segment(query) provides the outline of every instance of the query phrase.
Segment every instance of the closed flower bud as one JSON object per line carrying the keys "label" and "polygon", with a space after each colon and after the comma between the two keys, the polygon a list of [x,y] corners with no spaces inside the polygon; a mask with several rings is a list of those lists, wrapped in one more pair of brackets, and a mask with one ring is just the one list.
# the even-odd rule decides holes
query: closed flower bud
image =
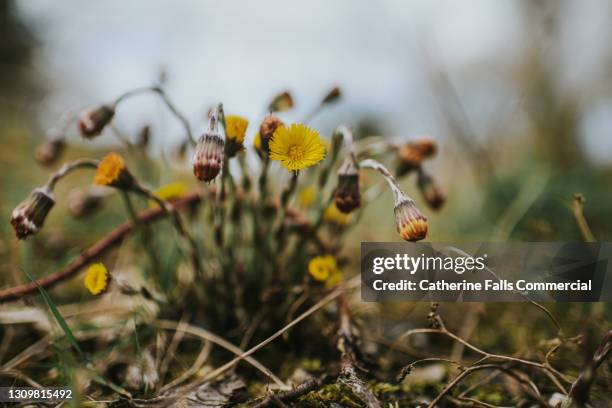
{"label": "closed flower bud", "polygon": [[78,218],[87,216],[95,212],[101,205],[104,195],[101,191],[92,188],[87,190],[79,189],[75,189],[71,190],[68,196],[68,208],[70,212],[74,217]]}
{"label": "closed flower bud", "polygon": [[50,166],[58,160],[66,145],[64,138],[58,138],[56,139],[49,139],[44,142],[38,146],[35,152],[35,159],[43,166]]}
{"label": "closed flower bud", "polygon": [[430,208],[437,210],[441,208],[445,202],[445,195],[435,183],[434,179],[428,174],[423,171],[420,171],[418,177],[417,183],[423,197],[427,203]]}
{"label": "closed flower bud", "polygon": [[324,98],[322,101],[322,104],[327,104],[332,103],[339,99],[342,95],[340,88],[336,86],[332,88]]}
{"label": "closed flower bud", "polygon": [[424,159],[432,158],[437,152],[437,144],[434,140],[428,139],[422,139],[417,141],[413,142],[413,144],[421,153]]}
{"label": "closed flower bud", "polygon": [[102,159],[98,165],[94,179],[94,184],[104,186],[109,186],[124,190],[130,189],[135,186],[135,181],[132,175],[127,168],[124,160],[118,153],[111,152]]}
{"label": "closed flower bud", "polygon": [[409,241],[418,241],[423,239],[426,237],[428,229],[427,219],[417,208],[413,200],[403,195],[397,198],[396,201],[394,210],[397,230],[402,239]]}
{"label": "closed flower bud", "polygon": [[29,197],[15,208],[12,213],[10,221],[14,229],[18,239],[24,239],[31,235],[36,233],[42,227],[47,216],[55,203],[52,193],[48,187],[43,187],[34,189]]}
{"label": "closed flower bud", "polygon": [[338,185],[334,193],[334,202],[339,210],[344,213],[349,213],[360,206],[360,198],[361,200],[359,185],[359,172],[357,167],[351,157],[347,157],[345,161],[338,171]]}
{"label": "closed flower bud", "polygon": [[291,95],[287,90],[275,96],[271,102],[268,108],[269,112],[274,112],[285,111],[293,108],[294,104],[293,99]]}
{"label": "closed flower bud", "polygon": [[398,154],[399,164],[397,170],[397,175],[401,177],[414,170],[419,169],[423,161],[432,157],[437,153],[437,146],[436,142],[430,139],[423,139],[420,140],[409,142],[401,146],[398,150]]}
{"label": "closed flower bud", "polygon": [[99,135],[102,131],[111,121],[115,113],[115,109],[114,106],[108,105],[101,105],[100,107],[84,111],[81,115],[78,122],[78,127],[82,136],[90,139]]}
{"label": "closed flower bud", "polygon": [[210,118],[208,130],[200,137],[195,150],[193,158],[193,172],[197,179],[201,181],[210,182],[218,175],[222,168],[224,157],[224,150],[225,142],[220,133],[219,134],[216,112],[212,112]]}
{"label": "closed flower bud", "polygon": [[412,143],[408,143],[401,146],[398,151],[398,156],[399,162],[396,173],[398,177],[402,177],[412,171],[417,170],[421,166],[423,159],[423,155],[420,149],[416,148]]}
{"label": "closed flower bud", "polygon": [[273,135],[277,128],[285,125],[277,116],[272,115],[268,115],[262,122],[260,128],[259,134],[261,139],[261,146],[263,150],[268,151],[268,144]]}

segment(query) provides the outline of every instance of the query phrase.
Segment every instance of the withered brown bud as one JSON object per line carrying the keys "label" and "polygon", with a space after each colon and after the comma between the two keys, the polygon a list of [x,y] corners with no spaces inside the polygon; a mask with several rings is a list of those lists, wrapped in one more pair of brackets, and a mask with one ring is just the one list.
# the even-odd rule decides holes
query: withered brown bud
{"label": "withered brown bud", "polygon": [[334,193],[334,202],[339,210],[344,213],[349,213],[360,206],[360,200],[361,198],[359,186],[359,172],[357,167],[351,157],[347,157],[338,172],[338,185]]}
{"label": "withered brown bud", "polygon": [[340,88],[336,86],[332,88],[324,98],[322,101],[322,104],[327,104],[332,103],[339,99],[342,95]]}
{"label": "withered brown bud", "polygon": [[399,163],[397,169],[397,174],[399,177],[403,176],[412,171],[419,169],[423,161],[432,157],[437,153],[437,146],[436,142],[430,139],[420,139],[422,140],[413,141],[406,143],[398,148],[398,155]]}
{"label": "withered brown bud", "polygon": [[429,207],[434,210],[438,210],[445,204],[446,198],[444,194],[441,190],[436,184],[434,179],[428,174],[423,171],[420,171],[418,177],[417,183],[423,197],[427,203]]}
{"label": "withered brown bud", "polygon": [[148,146],[148,145],[150,141],[150,125],[146,125],[141,128],[141,129],[138,134],[136,143],[138,146],[143,148]]}
{"label": "withered brown bud", "polygon": [[209,126],[208,130],[202,135],[198,141],[194,154],[193,161],[193,172],[198,180],[208,182],[212,181],[219,173],[223,165],[224,155],[224,148],[225,142],[218,130],[217,115],[214,111],[210,117]]}
{"label": "withered brown bud", "polygon": [[293,99],[291,95],[287,90],[275,96],[269,105],[268,109],[270,112],[274,112],[285,111],[291,109],[294,105]]}
{"label": "withered brown bud", "polygon": [[115,112],[114,106],[108,105],[101,105],[100,107],[84,111],[81,115],[78,122],[78,127],[82,136],[90,139],[98,136],[107,125],[111,122]]}
{"label": "withered brown bud", "polygon": [[420,151],[424,159],[430,158],[434,156],[437,152],[437,144],[434,140],[428,139],[421,139],[413,142],[414,147]]}
{"label": "withered brown bud", "polygon": [[418,169],[421,165],[423,160],[423,156],[420,150],[415,148],[410,142],[401,146],[398,150],[398,157],[399,161],[396,172],[398,177],[402,177],[410,172]]}
{"label": "withered brown bud", "polygon": [[76,188],[70,191],[68,198],[68,208],[72,215],[77,218],[84,217],[90,215],[100,208],[105,193],[95,188],[91,188],[86,190]]}
{"label": "withered brown bud", "polygon": [[58,160],[65,148],[66,144],[64,138],[59,138],[57,139],[49,139],[44,142],[38,146],[35,152],[35,159],[43,166],[49,166],[53,164]]}
{"label": "withered brown bud", "polygon": [[268,115],[262,122],[260,128],[260,133],[262,148],[267,151],[268,149],[268,144],[273,135],[277,128],[285,124],[276,116],[272,115]]}
{"label": "withered brown bud", "polygon": [[17,206],[12,212],[10,222],[15,232],[18,239],[23,239],[38,232],[43,225],[45,220],[55,203],[52,193],[48,187],[35,188],[28,198]]}

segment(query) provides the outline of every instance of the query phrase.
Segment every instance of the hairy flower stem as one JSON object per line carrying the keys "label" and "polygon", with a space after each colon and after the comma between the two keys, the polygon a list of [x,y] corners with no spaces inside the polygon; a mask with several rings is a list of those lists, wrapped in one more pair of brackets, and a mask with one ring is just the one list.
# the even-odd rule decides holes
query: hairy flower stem
{"label": "hairy flower stem", "polygon": [[137,212],[131,199],[128,192],[122,190],[121,193],[126,209],[133,222],[136,229],[140,230],[140,238],[142,245],[151,261],[151,265],[157,276],[159,276],[159,271],[160,263],[157,257],[156,252],[150,237],[152,236],[149,226],[140,222]]}
{"label": "hairy flower stem", "polygon": [[178,234],[186,240],[190,248],[190,255],[193,266],[197,274],[201,275],[204,273],[199,255],[199,249],[196,242],[186,229],[178,213],[166,202],[149,190],[137,184],[134,191],[156,202],[165,213],[169,215],[174,227]]}
{"label": "hairy flower stem", "polygon": [[278,251],[280,251],[284,248],[286,228],[285,227],[285,221],[287,214],[287,210],[290,199],[296,190],[299,172],[297,171],[292,173],[291,178],[289,184],[285,190],[281,194],[280,211],[278,225],[276,229],[276,234],[278,247]]}
{"label": "hairy flower stem", "polygon": [[137,88],[126,92],[115,99],[114,104],[116,106],[123,101],[135,95],[146,93],[155,93],[160,97],[172,114],[180,121],[185,130],[187,139],[192,146],[197,145],[189,122],[185,116],[180,112],[169,98],[164,90],[159,86],[152,86],[148,87]]}
{"label": "hairy flower stem", "polygon": [[57,183],[64,177],[70,173],[78,169],[88,168],[91,169],[97,169],[99,162],[98,160],[90,159],[78,159],[76,160],[65,164],[56,172],[50,177],[46,185],[51,191],[53,191]]}

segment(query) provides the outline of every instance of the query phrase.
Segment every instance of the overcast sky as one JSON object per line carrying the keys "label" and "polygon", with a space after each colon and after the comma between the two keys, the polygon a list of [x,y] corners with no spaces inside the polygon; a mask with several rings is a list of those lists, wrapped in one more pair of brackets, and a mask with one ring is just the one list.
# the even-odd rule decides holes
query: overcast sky
{"label": "overcast sky", "polygon": [[[313,124],[325,133],[342,121],[349,124],[362,115],[375,115],[383,119],[389,133],[406,137],[424,134],[445,137],[430,90],[428,71],[432,66],[443,66],[465,93],[466,103],[478,130],[496,110],[506,108],[515,96],[501,85],[496,75],[519,58],[529,41],[524,34],[522,12],[518,2],[470,1],[470,8],[457,1],[390,1],[362,2],[351,0],[265,1],[125,1],[32,0],[18,3],[23,16],[36,30],[41,43],[39,71],[49,84],[49,97],[42,102],[43,121],[50,121],[64,110],[111,99],[127,89],[150,84],[164,68],[169,74],[168,92],[200,129],[206,109],[217,101],[223,101],[227,110],[257,119],[273,93],[291,88],[298,105],[296,119],[312,108],[329,87],[340,84],[346,95],[343,102],[319,117]],[[581,86],[581,81],[604,75],[600,69],[609,47],[610,6],[604,0],[580,2],[580,6],[565,5],[565,22],[561,33],[563,62],[560,72],[566,83]],[[152,98],[142,97],[125,106],[116,120],[128,130],[150,121],[171,140],[181,131]],[[596,103],[584,124],[585,140],[592,144],[606,137],[605,129],[612,127],[612,103],[605,99]],[[489,68],[490,75],[470,74],[472,66],[476,73]],[[612,156],[599,152],[599,158]]]}

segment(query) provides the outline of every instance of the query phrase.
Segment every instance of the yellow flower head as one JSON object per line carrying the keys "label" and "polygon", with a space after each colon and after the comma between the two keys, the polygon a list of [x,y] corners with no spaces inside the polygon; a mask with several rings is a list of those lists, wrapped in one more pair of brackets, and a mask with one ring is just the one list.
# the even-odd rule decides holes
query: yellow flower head
{"label": "yellow flower head", "polygon": [[308,270],[311,277],[315,280],[319,282],[323,282],[327,281],[330,276],[338,269],[336,261],[331,255],[327,255],[323,256],[318,256],[310,260],[308,266]]}
{"label": "yellow flower head", "polygon": [[280,161],[285,168],[290,171],[297,171],[314,165],[320,162],[325,156],[325,146],[321,141],[319,133],[302,124],[292,124],[292,125],[278,127],[275,131],[269,144],[270,152],[270,159]]}
{"label": "yellow flower head", "polygon": [[111,152],[105,156],[99,164],[94,179],[94,183],[98,185],[119,187],[120,188],[127,188],[133,180],[126,166],[123,158],[118,153]]}
{"label": "yellow flower head", "polygon": [[[179,199],[187,193],[187,186],[182,182],[173,182],[160,187],[153,193],[161,199],[165,201],[173,201]],[[155,203],[151,200],[150,204],[152,205]]]}
{"label": "yellow flower head", "polygon": [[314,201],[316,197],[316,191],[314,187],[310,186],[305,188],[300,192],[298,197],[300,205],[304,208],[309,208],[312,204]]}
{"label": "yellow flower head", "polygon": [[232,140],[237,143],[242,144],[244,140],[246,132],[249,122],[246,118],[236,115],[226,115],[226,135],[228,140]]}
{"label": "yellow flower head", "polygon": [[84,282],[85,287],[89,290],[92,295],[97,295],[101,293],[106,289],[108,284],[109,274],[107,268],[101,263],[96,263],[89,266],[86,273],[85,277]]}
{"label": "yellow flower head", "polygon": [[259,132],[257,132],[254,137],[253,141],[253,145],[256,150],[261,150],[261,136]]}
{"label": "yellow flower head", "polygon": [[340,211],[337,207],[335,203],[331,203],[326,209],[324,213],[324,220],[341,227],[348,225],[350,222],[352,217],[351,214],[346,214]]}

